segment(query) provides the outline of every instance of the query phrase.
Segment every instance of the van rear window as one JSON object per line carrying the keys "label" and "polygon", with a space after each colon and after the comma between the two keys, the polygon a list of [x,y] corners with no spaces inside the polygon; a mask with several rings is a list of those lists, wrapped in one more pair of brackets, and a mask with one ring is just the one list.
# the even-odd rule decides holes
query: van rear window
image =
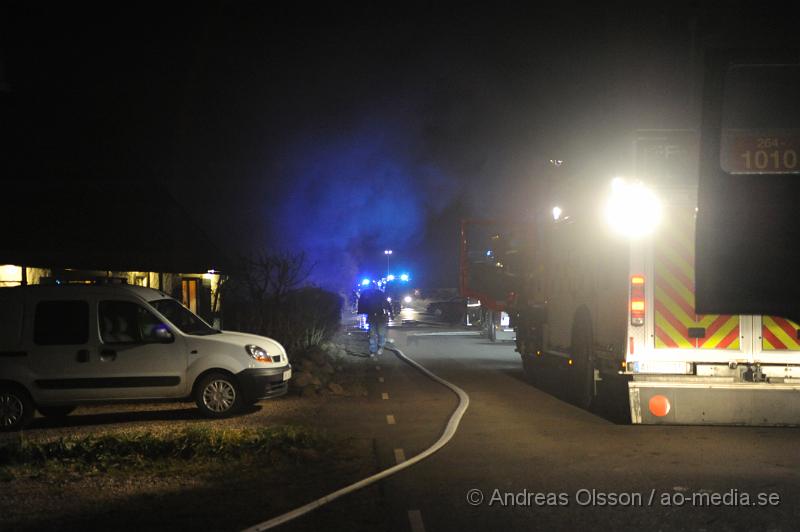
{"label": "van rear window", "polygon": [[89,304],[84,301],[40,301],[36,307],[34,322],[34,342],[39,345],[81,345],[88,343],[89,323]]}

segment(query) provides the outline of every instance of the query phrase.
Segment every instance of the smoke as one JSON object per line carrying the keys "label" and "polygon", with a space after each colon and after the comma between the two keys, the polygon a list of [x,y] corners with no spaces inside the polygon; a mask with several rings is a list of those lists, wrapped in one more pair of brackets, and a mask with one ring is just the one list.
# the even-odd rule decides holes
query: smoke
{"label": "smoke", "polygon": [[346,291],[360,274],[383,274],[385,267],[383,249],[390,248],[396,251],[398,267],[402,262],[400,250],[407,255],[426,238],[429,221],[452,202],[456,194],[455,180],[427,157],[422,133],[412,120],[374,120],[332,133],[311,133],[296,141],[278,166],[280,174],[278,189],[271,191],[265,218],[268,222],[272,241],[282,249],[305,252],[316,265],[312,274],[312,282],[331,289]]}

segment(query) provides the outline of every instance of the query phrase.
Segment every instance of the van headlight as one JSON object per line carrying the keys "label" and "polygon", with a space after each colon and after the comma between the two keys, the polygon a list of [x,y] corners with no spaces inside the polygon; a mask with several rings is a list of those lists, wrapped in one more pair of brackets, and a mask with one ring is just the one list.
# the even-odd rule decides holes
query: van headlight
{"label": "van headlight", "polygon": [[267,351],[260,347],[255,345],[246,345],[245,349],[249,355],[254,359],[261,362],[272,362],[272,358],[268,355]]}

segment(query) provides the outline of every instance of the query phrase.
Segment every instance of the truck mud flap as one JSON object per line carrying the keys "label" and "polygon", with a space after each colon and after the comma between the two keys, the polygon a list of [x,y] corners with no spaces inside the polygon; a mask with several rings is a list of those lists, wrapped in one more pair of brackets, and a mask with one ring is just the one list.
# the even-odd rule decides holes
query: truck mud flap
{"label": "truck mud flap", "polygon": [[638,381],[628,382],[632,424],[730,425],[767,426],[800,426],[800,385],[755,383],[727,384],[679,383]]}

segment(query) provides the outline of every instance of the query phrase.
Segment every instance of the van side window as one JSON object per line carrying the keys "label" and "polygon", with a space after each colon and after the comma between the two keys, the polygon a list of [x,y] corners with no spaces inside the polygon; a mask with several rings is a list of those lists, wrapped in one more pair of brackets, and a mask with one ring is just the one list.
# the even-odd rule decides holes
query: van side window
{"label": "van side window", "polygon": [[89,327],[89,304],[85,301],[41,301],[36,306],[34,321],[34,342],[39,345],[81,345],[88,343]]}
{"label": "van side window", "polygon": [[135,303],[123,301],[101,301],[99,307],[99,315],[100,335],[103,343],[140,343],[159,342],[155,332],[158,328],[167,328],[159,319],[146,309]]}
{"label": "van side window", "polygon": [[7,342],[8,346],[16,346],[21,343],[22,333],[22,326],[23,306],[22,302],[15,299],[0,299],[0,340]]}

